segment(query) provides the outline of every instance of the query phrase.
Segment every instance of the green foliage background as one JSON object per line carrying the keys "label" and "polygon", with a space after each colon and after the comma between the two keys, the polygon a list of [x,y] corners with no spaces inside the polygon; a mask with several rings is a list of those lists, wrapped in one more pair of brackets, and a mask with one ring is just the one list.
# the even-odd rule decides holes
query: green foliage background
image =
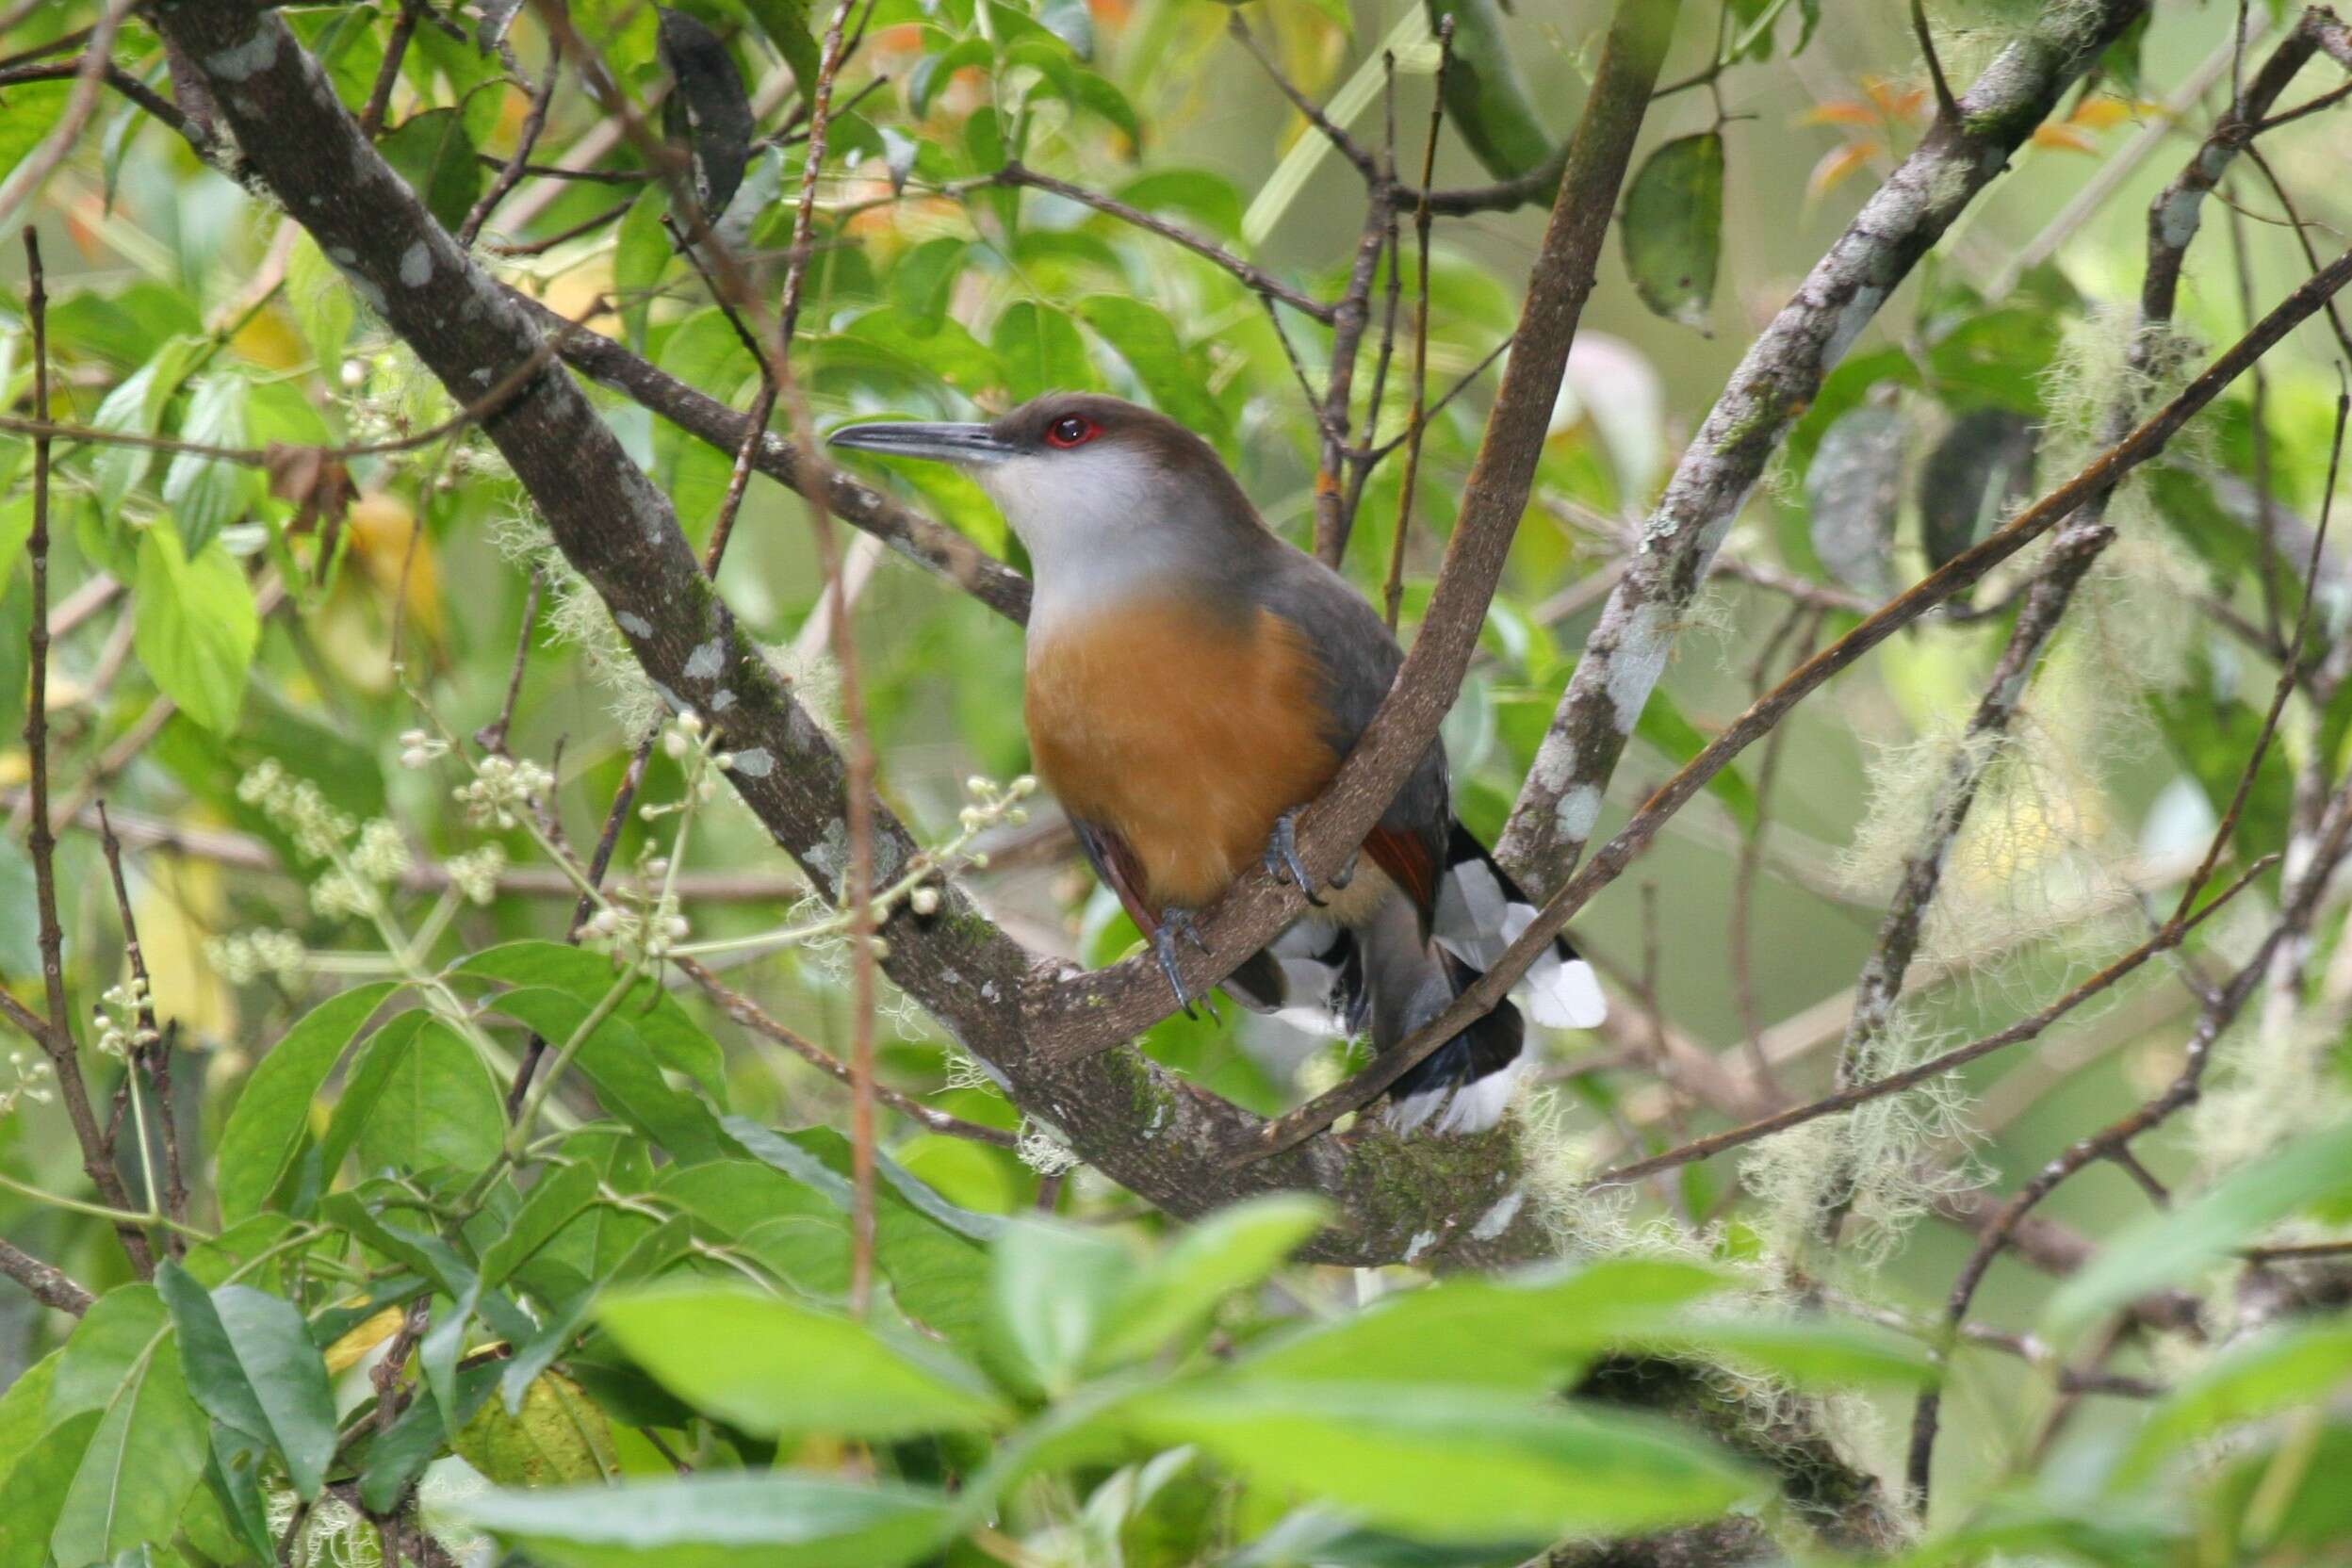
{"label": "green foliage background", "polygon": [[[1776,775],[1730,772],[1580,924],[1622,1022],[1605,1038],[1544,1042],[1553,1099],[1527,1133],[1573,1260],[1534,1276],[1432,1282],[1283,1266],[1319,1212],[1304,1199],[1235,1209],[1181,1232],[1086,1171],[1041,1178],[1055,1150],[908,1007],[885,1023],[882,1076],[930,1106],[1027,1142],[1018,1151],[889,1119],[876,1260],[886,1287],[871,1321],[843,1311],[850,1275],[845,1090],[689,989],[561,943],[574,891],[545,850],[591,842],[650,710],[587,597],[538,547],[525,499],[478,433],[353,460],[349,514],[330,523],[250,466],[130,447],[60,442],[52,516],[53,604],[106,596],[53,655],[51,766],[61,797],[104,793],[130,841],[135,906],[196,1205],[152,1282],[134,1279],[29,1056],[0,1079],[0,1231],[100,1294],[78,1325],[0,1286],[0,1566],[273,1559],[300,1503],[313,1557],[422,1496],[429,1527],[551,1562],[1514,1563],[1563,1537],[1759,1516],[1793,1552],[1818,1552],[1759,1433],[1801,1401],[1861,1466],[1891,1472],[1913,1391],[1942,1376],[1948,1424],[1934,1526],[1905,1560],[2326,1560],[2350,1537],[2352,1334],[2338,1316],[2288,1317],[2217,1350],[2145,1335],[2116,1364],[2158,1396],[2087,1405],[2054,1453],[2035,1449],[2060,1369],[2145,1291],[2181,1285],[2226,1310],[2230,1250],[2341,1238],[2351,1150],[2339,996],[2315,1014],[2291,1076],[2243,1052],[2220,1101],[2144,1154],[2184,1200],[2148,1217],[2138,1189],[2101,1169],[2050,1212],[2106,1245],[2061,1288],[1999,1266],[1976,1315],[2032,1343],[1930,1361],[1927,1324],[1971,1242],[1901,1186],[1846,1259],[1790,1254],[1772,1228],[1796,1141],[1687,1168],[1621,1204],[1572,1178],[1700,1131],[1662,1108],[1650,1054],[1658,1031],[1735,1054],[1752,1027],[1726,958],[1740,845],[1770,815],[1750,899],[1756,1017],[1789,1048],[1786,1075],[1812,1086],[1836,1030],[1805,1035],[1869,953],[1907,804],[1981,687],[2011,606],[1911,633],[1791,720]],[[1294,286],[1331,297],[1363,220],[1353,175],[1225,38],[1227,8],[1201,0],[879,0],[838,92],[796,363],[822,426],[854,416],[966,417],[1044,391],[1101,387],[1155,404],[1210,437],[1283,532],[1310,534],[1316,439],[1282,331],[1319,385],[1328,337],[1203,259],[1074,203],[984,183],[1009,155],[1249,255]],[[1465,818],[1490,835],[1506,814],[1625,539],[1755,330],[1925,126],[1902,8],[1740,0],[1688,16],[1670,75],[1729,67],[1658,104],[1504,589],[1447,735]],[[1760,657],[1786,655],[1788,580],[1833,636],[2012,499],[1955,500],[1921,475],[1937,456],[1981,475],[1989,410],[2042,429],[2039,480],[2088,452],[2136,287],[2146,199],[2187,143],[2165,142],[2050,257],[2012,265],[2206,57],[2228,8],[2168,11],[2021,155],[1822,388],[1749,509],[1730,554],[1749,569],[1709,600],[1644,717],[1604,828],[1744,704]],[[2323,504],[2335,391],[2316,327],[2200,422],[2196,440],[2128,495],[2130,547],[2039,684],[1984,829],[1966,841],[1930,954],[1947,977],[1906,1018],[1905,1050],[2028,1010],[2139,937],[2136,906],[2115,889],[2201,846],[2247,751],[2274,671],[2192,605],[2259,616],[2280,568],[2246,525],[2257,484],[2307,518]],[[456,411],[283,215],[205,165],[133,106],[111,98],[33,211],[49,255],[52,416],[224,448],[381,442]],[[888,799],[944,843],[970,776],[1025,773],[1018,633],[975,602],[866,544],[857,612],[865,689]],[[643,181],[527,182],[492,224],[485,258],[704,392],[744,406],[757,372]],[[656,914],[684,806],[697,943],[745,940],[730,980],[838,1056],[849,1034],[845,966],[833,942],[750,939],[825,916],[691,742],[659,749],[613,864]],[[2163,1081],[2196,999],[2152,974],[2043,1047],[2042,1065],[1995,1058],[1963,1075],[1984,1099],[1952,1122],[1917,1105],[1880,1130],[1890,1170],[1929,1151],[1927,1135],[1972,1129],[2002,1189]],[[1410,625],[1441,549],[1512,330],[1539,207],[1440,224],[1428,286],[1431,386],[1472,379],[1429,424],[1404,604]],[[1440,185],[1537,168],[1574,118],[1601,7],[1454,8],[1466,74],[1455,78]],[[399,66],[384,156],[454,225],[514,148],[527,97],[461,28],[417,27]],[[1377,139],[1383,44],[1396,51],[1398,160],[1411,169],[1432,89],[1428,17],[1413,8],[1266,0],[1242,13],[1315,97]],[[992,811],[966,880],[1032,944],[1102,963],[1132,947],[1135,930],[1038,822]],[[822,587],[798,501],[757,482],[719,580],[743,618],[821,695],[832,678],[806,628]],[[75,1016],[134,1032],[120,931],[94,833],[68,831],[57,855]],[[1270,1112],[1337,1066],[1181,1019],[1148,1048],[1222,1095]],[[501,708],[534,567],[547,574],[508,745],[553,770],[552,829],[460,807]],[[789,0],[689,0],[757,94],[807,78],[824,19]],[[0,731],[24,710],[29,443],[0,436]],[[600,391],[599,406],[701,543],[731,459]],[[2285,843],[2296,770],[2339,767],[2345,714],[2295,709],[2278,758],[2257,776],[2232,863]],[[1715,1367],[1709,1424],[1559,1394],[1638,1353]],[[395,33],[398,7],[289,7],[287,17],[356,110]],[[805,144],[756,149],[721,229],[778,275]],[[2324,114],[2270,148],[2313,217],[2342,224],[2349,135]],[[34,905],[18,817],[0,841],[0,978],[37,997]],[[908,465],[880,478],[993,553],[1021,564],[1002,521],[971,485]],[[661,89],[653,8],[576,0],[624,91]],[[2217,213],[2201,242],[2184,332],[2226,343],[2244,324]],[[510,1137],[502,1090],[534,1030],[573,1071],[524,1143]],[[1947,63],[1963,81],[2031,8],[1936,6]],[[1399,509],[1400,464],[1365,488],[1348,569],[1377,596]],[[28,155],[64,112],[63,82],[0,95],[0,171]],[[2243,234],[2245,278],[2267,302],[2305,274],[2291,238],[2263,224]],[[29,410],[22,270],[8,271],[4,387]],[[599,110],[567,82],[544,144],[594,135]],[[36,48],[90,20],[80,4],[44,8],[8,46]],[[129,71],[162,82],[155,36],[134,18],[116,48]],[[545,40],[527,11],[513,41],[536,78]],[[2331,973],[2344,919],[2331,906],[2313,970]],[[1377,427],[1409,414],[1400,368]],[[21,792],[25,756],[0,753],[0,782]],[[120,1060],[91,1057],[102,1112]]]}

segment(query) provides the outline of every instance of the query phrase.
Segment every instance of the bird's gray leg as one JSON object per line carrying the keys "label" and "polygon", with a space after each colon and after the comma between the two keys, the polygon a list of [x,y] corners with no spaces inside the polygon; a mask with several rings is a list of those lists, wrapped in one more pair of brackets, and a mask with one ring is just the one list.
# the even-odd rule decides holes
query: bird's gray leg
{"label": "bird's gray leg", "polygon": [[[1162,910],[1159,926],[1153,937],[1153,947],[1158,963],[1185,1018],[1198,1020],[1193,998],[1181,979],[1177,958],[1177,939],[1182,937],[1204,954],[1210,950],[1200,934],[1191,910],[1171,906]],[[1212,1021],[1222,1023],[1213,1002],[1204,997],[1200,1003],[1209,1013]]]}
{"label": "bird's gray leg", "polygon": [[[1321,908],[1326,905],[1298,857],[1295,823],[1301,808],[1295,808],[1279,815],[1263,858],[1267,873],[1276,882],[1290,881],[1299,888],[1311,906]],[[1351,854],[1348,862],[1325,886],[1333,890],[1346,890],[1355,874],[1357,857]]]}

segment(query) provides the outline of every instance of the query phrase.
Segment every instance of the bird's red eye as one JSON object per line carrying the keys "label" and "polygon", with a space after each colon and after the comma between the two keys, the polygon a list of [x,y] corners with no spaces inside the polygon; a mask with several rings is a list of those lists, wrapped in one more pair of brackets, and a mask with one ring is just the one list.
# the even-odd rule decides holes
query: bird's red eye
{"label": "bird's red eye", "polygon": [[1046,440],[1054,447],[1065,449],[1075,448],[1096,437],[1100,433],[1100,426],[1093,421],[1083,416],[1070,416],[1055,421],[1046,432]]}

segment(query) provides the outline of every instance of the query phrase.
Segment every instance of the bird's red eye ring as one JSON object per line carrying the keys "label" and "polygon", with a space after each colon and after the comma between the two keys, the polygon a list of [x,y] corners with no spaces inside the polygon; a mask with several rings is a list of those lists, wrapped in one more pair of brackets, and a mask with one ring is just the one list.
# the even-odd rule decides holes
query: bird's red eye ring
{"label": "bird's red eye ring", "polygon": [[1101,427],[1092,420],[1077,416],[1070,416],[1057,420],[1050,426],[1046,433],[1047,442],[1055,448],[1068,449],[1078,447],[1095,438],[1101,432]]}

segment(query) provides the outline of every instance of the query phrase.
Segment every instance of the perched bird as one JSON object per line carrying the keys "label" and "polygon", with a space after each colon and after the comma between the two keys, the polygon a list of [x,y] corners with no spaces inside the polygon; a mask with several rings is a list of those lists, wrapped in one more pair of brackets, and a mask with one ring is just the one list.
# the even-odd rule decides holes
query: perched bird
{"label": "perched bird", "polygon": [[[1434,742],[1342,877],[1317,890],[1297,859],[1293,818],[1322,792],[1390,689],[1403,655],[1378,613],[1342,577],[1270,531],[1209,444],[1165,416],[1109,396],[1053,393],[988,424],[863,423],[833,433],[832,447],[944,462],[964,469],[995,502],[1028,550],[1036,579],[1027,635],[1025,719],[1037,771],[1060,801],[1092,866],[1151,941],[1181,1005],[1192,1009],[1175,965],[1178,939],[1199,940],[1191,918],[1254,863],[1298,883],[1312,906],[1301,919],[1228,976],[1224,988],[1246,1006],[1354,1036],[1368,1024],[1376,1050],[1388,1051],[1448,1004],[1533,920],[1534,906],[1452,813],[1444,747]],[[1396,1081],[1388,1116],[1396,1126],[1475,1132],[1494,1124],[1508,1101],[1522,1051],[1522,1014],[1506,1001]],[[1594,974],[1563,938],[1528,972],[1520,994],[1539,1024],[1591,1028],[1607,1014]]]}

